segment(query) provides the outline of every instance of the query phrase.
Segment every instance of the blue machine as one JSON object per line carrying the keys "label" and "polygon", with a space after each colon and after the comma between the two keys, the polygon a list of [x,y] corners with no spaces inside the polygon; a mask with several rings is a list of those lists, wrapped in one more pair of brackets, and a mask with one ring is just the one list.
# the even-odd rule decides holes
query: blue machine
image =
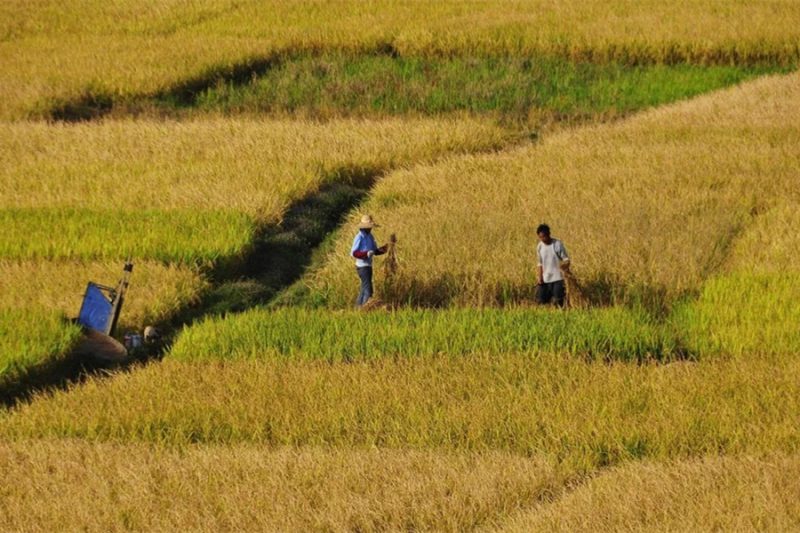
{"label": "blue machine", "polygon": [[88,283],[77,322],[83,326],[95,330],[108,336],[112,336],[117,324],[125,294],[129,283],[129,279],[134,265],[128,260],[123,268],[123,276],[116,287],[110,287],[90,282]]}

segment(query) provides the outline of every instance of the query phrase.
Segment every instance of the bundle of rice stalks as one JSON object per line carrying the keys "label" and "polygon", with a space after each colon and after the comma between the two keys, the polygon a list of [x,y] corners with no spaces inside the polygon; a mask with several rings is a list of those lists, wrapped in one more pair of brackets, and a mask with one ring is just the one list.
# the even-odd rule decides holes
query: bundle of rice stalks
{"label": "bundle of rice stalks", "polygon": [[589,300],[585,295],[580,283],[569,267],[569,262],[562,262],[561,269],[565,282],[566,294],[565,307],[573,309],[587,309],[590,305]]}
{"label": "bundle of rice stalks", "polygon": [[389,241],[387,244],[387,248],[386,257],[384,261],[384,273],[387,280],[391,280],[397,272],[398,266],[398,259],[396,249],[397,238],[395,233],[390,235]]}

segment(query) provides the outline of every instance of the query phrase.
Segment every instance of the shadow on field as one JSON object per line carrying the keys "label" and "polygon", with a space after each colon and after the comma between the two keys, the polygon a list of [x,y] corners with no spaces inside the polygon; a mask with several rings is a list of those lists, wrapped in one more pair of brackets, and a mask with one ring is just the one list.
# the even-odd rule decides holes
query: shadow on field
{"label": "shadow on field", "polygon": [[[95,120],[108,116],[135,116],[144,114],[169,115],[177,111],[194,108],[198,105],[198,100],[203,94],[220,87],[242,87],[264,76],[271,70],[303,57],[317,57],[324,53],[320,50],[287,50],[262,57],[252,57],[231,65],[212,66],[196,76],[187,79],[156,93],[135,95],[126,97],[117,97],[109,90],[99,87],[89,86],[76,98],[57,101],[42,113],[48,120],[66,122],[78,122]],[[383,56],[395,58],[399,55],[392,43],[381,43],[372,48],[359,52],[366,56],[379,57]]]}
{"label": "shadow on field", "polygon": [[381,172],[367,168],[346,168],[335,171],[335,178],[315,193],[297,202],[290,207],[279,225],[266,227],[256,238],[251,252],[243,259],[230,263],[224,262],[210,274],[214,285],[201,299],[200,304],[185,308],[171,320],[168,329],[174,330],[202,318],[240,312],[252,307],[274,303],[276,297],[285,298],[287,304],[291,297],[280,294],[301,278],[312,263],[315,253],[339,226],[348,212],[363,200]]}
{"label": "shadow on field", "polygon": [[75,348],[63,357],[51,360],[41,365],[28,369],[25,373],[13,380],[8,380],[0,383],[0,406],[10,408],[18,403],[28,401],[39,393],[51,390],[64,389],[81,382],[90,377],[96,377],[108,374],[116,370],[130,366],[136,359],[123,356],[108,357],[93,353],[97,348],[90,333],[84,337]]}

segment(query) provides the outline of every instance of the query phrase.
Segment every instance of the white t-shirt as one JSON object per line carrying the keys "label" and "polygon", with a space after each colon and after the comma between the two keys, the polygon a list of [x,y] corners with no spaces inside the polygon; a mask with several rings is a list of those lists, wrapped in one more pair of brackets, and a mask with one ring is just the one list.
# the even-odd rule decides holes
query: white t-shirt
{"label": "white t-shirt", "polygon": [[551,243],[547,245],[540,241],[537,246],[538,264],[543,270],[543,282],[548,283],[563,280],[563,276],[560,267],[561,262],[569,259],[567,252],[562,242],[558,239],[552,238]]}

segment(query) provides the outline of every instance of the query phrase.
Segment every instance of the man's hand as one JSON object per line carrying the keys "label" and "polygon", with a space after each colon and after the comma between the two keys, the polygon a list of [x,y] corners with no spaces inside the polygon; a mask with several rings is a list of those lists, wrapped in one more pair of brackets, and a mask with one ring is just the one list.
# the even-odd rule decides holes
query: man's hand
{"label": "man's hand", "polygon": [[381,254],[386,253],[388,250],[388,245],[382,245],[378,250]]}
{"label": "man's hand", "polygon": [[375,254],[374,251],[371,250],[367,252],[367,256],[368,258],[372,258],[374,255]]}
{"label": "man's hand", "polygon": [[543,277],[540,276],[537,281],[537,285],[542,286],[540,285],[544,285],[544,282]]}

